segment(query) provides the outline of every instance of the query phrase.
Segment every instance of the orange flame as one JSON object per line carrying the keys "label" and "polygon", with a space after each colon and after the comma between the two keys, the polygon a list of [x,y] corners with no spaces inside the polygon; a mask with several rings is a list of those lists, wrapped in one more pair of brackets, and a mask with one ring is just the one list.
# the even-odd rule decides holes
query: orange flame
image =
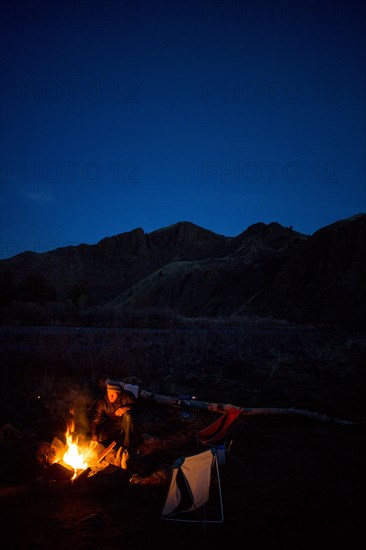
{"label": "orange flame", "polygon": [[78,445],[78,436],[74,436],[74,430],[75,428],[73,420],[67,427],[66,436],[66,444],[68,448],[63,457],[63,461],[74,469],[74,474],[72,480],[76,478],[78,471],[88,469],[88,451],[81,449]]}

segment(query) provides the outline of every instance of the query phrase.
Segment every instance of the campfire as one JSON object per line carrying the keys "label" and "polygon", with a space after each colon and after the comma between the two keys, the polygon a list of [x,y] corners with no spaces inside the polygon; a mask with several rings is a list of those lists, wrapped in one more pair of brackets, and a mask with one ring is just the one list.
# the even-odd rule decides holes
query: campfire
{"label": "campfire", "polygon": [[[89,441],[83,441],[83,437],[80,437],[75,430],[75,424],[72,418],[67,424],[65,436],[65,442],[57,437],[54,438],[51,444],[43,443],[38,450],[38,461],[48,465],[58,465],[68,470],[74,471],[70,481],[76,480],[84,471],[88,470],[88,477],[92,476],[105,468],[111,464],[116,464],[116,453],[113,451],[116,444],[115,440],[106,448],[100,443]],[[127,466],[121,464],[121,457],[118,464],[123,468]]]}

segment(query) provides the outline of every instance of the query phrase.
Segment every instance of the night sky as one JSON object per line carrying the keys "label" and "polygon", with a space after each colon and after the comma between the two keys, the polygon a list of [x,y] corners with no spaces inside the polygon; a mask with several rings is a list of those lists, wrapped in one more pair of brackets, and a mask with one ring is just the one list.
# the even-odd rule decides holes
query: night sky
{"label": "night sky", "polygon": [[365,9],[362,1],[219,0],[81,1],[2,1],[1,40],[1,183],[0,192],[1,260],[27,250],[43,252],[66,245],[94,244],[103,238],[142,227],[146,233],[182,221],[190,221],[222,235],[235,236],[254,223],[275,221],[308,235],[334,221],[366,211],[365,134]]}

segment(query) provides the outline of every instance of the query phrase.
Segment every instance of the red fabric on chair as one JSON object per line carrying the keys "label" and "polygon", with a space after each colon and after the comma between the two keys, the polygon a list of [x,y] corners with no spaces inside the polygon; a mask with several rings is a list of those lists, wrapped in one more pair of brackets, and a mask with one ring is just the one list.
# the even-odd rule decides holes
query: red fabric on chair
{"label": "red fabric on chair", "polygon": [[232,423],[236,420],[241,413],[241,410],[234,407],[229,410],[214,422],[207,427],[197,433],[196,436],[199,442],[204,445],[211,446],[215,446],[226,445],[228,439],[230,435]]}

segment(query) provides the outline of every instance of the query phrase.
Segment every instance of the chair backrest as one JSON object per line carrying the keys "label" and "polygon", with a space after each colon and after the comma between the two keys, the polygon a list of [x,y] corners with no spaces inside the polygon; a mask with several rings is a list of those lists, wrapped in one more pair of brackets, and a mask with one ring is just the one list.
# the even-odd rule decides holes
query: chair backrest
{"label": "chair backrest", "polygon": [[[160,518],[166,520],[207,523],[222,523],[224,519],[220,479],[216,453],[216,449],[208,449],[206,451],[186,457],[181,457],[173,463],[170,482],[164,506]],[[208,511],[208,503],[210,499],[215,502],[215,510],[212,506]],[[214,481],[215,485],[215,495],[212,486]],[[212,476],[215,472],[215,478]]]}
{"label": "chair backrest", "polygon": [[196,437],[200,443],[204,445],[217,447],[222,446],[228,447],[228,441],[232,433],[232,425],[241,413],[240,409],[233,407],[211,424],[196,434]]}

